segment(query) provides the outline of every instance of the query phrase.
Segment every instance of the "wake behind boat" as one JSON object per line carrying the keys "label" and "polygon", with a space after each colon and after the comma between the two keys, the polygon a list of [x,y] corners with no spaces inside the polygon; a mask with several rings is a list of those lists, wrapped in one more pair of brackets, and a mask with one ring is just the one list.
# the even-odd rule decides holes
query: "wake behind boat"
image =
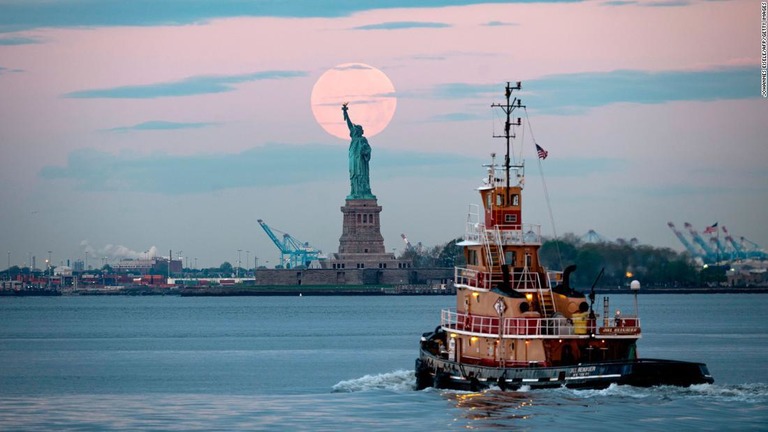
{"label": "wake behind boat", "polygon": [[[523,106],[518,98],[512,98],[512,91],[522,89],[519,81],[515,86],[506,85],[506,104],[494,105],[505,112],[506,155],[503,166],[498,166],[493,155],[483,185],[478,188],[483,206],[471,206],[464,240],[458,244],[464,248],[467,266],[455,268],[454,283],[457,291],[455,308],[442,310],[440,324],[434,331],[423,334],[415,369],[418,389],[429,387],[477,391],[494,385],[502,389],[565,387],[576,388],[604,388],[613,383],[647,387],[659,385],[687,386],[714,382],[705,364],[673,360],[643,359],[637,357],[637,342],[641,337],[640,319],[637,313],[609,318],[609,298],[604,299],[602,318],[594,309],[594,285],[589,296],[571,287],[569,278],[576,266],[569,266],[563,271],[549,271],[541,264],[538,253],[542,243],[540,225],[522,223],[522,193],[524,182],[524,163],[510,160],[510,149],[514,135],[513,126],[521,126],[520,117],[512,124],[512,113]],[[546,158],[547,152],[536,144],[539,159]],[[641,285],[634,280],[631,286],[636,295]]]}

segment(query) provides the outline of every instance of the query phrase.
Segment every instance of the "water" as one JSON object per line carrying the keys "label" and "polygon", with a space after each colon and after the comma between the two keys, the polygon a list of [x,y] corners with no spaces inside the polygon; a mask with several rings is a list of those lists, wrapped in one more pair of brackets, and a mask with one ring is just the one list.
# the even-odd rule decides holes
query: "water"
{"label": "water", "polygon": [[[414,391],[413,366],[420,334],[437,326],[440,308],[453,307],[453,297],[236,297],[224,298],[120,297],[0,298],[0,430],[329,430],[402,431],[488,429],[536,431],[549,430],[615,430],[629,427],[639,430],[765,430],[768,419],[768,321],[764,316],[768,306],[767,295],[640,295],[640,309],[644,333],[637,350],[642,357],[705,361],[717,382],[685,389],[669,387],[646,389],[616,386],[600,391],[550,390],[475,393],[433,390]],[[633,296],[611,296],[611,311],[619,308],[626,314],[634,310]]]}

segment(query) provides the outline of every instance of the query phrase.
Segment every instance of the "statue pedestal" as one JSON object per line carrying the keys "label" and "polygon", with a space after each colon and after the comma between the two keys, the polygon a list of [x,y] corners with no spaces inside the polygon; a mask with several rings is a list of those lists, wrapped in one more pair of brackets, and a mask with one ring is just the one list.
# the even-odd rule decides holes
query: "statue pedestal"
{"label": "statue pedestal", "polygon": [[383,208],[378,205],[376,199],[346,199],[346,206],[340,207],[343,214],[343,230],[340,239],[339,254],[386,254],[384,243],[380,230],[380,214]]}
{"label": "statue pedestal", "polygon": [[[376,199],[346,199],[346,206],[340,207],[343,214],[343,231],[340,239],[339,252],[326,262],[326,267],[339,270],[350,269],[363,269],[367,271],[371,269],[381,270],[390,269],[408,269],[412,266],[410,260],[398,260],[393,253],[386,253],[383,238],[380,231],[380,215],[382,207],[378,205]],[[381,272],[377,271],[374,275],[371,283],[380,283]]]}

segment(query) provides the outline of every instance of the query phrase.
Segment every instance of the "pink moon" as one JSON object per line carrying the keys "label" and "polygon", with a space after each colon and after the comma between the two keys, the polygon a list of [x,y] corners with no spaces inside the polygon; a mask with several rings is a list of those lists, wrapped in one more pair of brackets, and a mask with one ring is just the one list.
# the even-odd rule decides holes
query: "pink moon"
{"label": "pink moon", "polygon": [[316,82],[311,93],[311,109],[318,124],[329,134],[342,139],[349,139],[350,135],[341,110],[342,104],[348,101],[349,115],[352,122],[363,126],[365,136],[369,138],[383,131],[391,121],[396,108],[395,88],[389,78],[381,71],[371,66],[361,63],[346,63],[334,67],[324,72]]}

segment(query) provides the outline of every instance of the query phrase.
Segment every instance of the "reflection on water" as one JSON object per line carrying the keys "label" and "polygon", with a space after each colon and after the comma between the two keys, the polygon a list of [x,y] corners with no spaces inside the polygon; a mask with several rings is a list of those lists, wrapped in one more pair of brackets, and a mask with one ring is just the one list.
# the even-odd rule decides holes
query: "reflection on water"
{"label": "reflection on water", "polygon": [[[739,430],[764,430],[764,423],[768,418],[768,385],[760,383],[739,385],[698,385],[687,388],[671,387],[639,388],[613,385],[606,389],[596,390],[577,390],[564,388],[532,391],[526,389],[510,392],[494,389],[478,392],[442,391],[442,396],[458,409],[467,429],[536,430],[569,430],[615,431],[618,425],[624,426],[633,424],[643,430],[669,431],[678,428],[682,430],[726,430],[732,427],[734,418],[739,418]],[[720,411],[729,413],[733,417],[717,415]]]}
{"label": "reflection on water", "polygon": [[529,393],[519,392],[508,392],[489,390],[480,393],[446,392],[445,397],[454,402],[455,406],[462,411],[465,418],[474,421],[482,421],[483,427],[498,427],[503,428],[509,426],[510,421],[517,420],[527,420],[531,414],[525,410],[533,404],[533,399]]}

